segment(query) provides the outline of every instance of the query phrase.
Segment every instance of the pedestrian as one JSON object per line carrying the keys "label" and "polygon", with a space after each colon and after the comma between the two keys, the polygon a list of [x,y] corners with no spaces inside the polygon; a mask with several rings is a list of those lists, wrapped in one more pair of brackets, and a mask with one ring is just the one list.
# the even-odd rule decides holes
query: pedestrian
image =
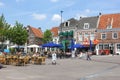
{"label": "pedestrian", "polygon": [[90,50],[86,52],[86,58],[87,56],[86,60],[91,60],[91,58],[92,52]]}
{"label": "pedestrian", "polygon": [[80,60],[83,56],[83,52],[81,51],[79,55]]}
{"label": "pedestrian", "polygon": [[72,58],[75,58],[75,50],[72,50]]}
{"label": "pedestrian", "polygon": [[55,65],[56,65],[57,56],[55,51],[54,53],[53,51],[52,56],[52,64]]}

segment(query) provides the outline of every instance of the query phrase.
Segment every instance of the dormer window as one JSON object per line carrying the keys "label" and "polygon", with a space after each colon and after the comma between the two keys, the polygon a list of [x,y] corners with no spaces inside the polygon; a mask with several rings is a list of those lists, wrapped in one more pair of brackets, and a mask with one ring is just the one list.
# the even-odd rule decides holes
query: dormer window
{"label": "dormer window", "polygon": [[64,27],[68,27],[70,23],[69,21],[68,21],[64,23]]}
{"label": "dormer window", "polygon": [[84,23],[84,29],[89,29],[89,23]]}
{"label": "dormer window", "polygon": [[107,28],[108,29],[112,29],[112,25],[108,25]]}
{"label": "dormer window", "polygon": [[108,18],[107,27],[107,29],[112,29],[113,19],[112,17],[112,19]]}

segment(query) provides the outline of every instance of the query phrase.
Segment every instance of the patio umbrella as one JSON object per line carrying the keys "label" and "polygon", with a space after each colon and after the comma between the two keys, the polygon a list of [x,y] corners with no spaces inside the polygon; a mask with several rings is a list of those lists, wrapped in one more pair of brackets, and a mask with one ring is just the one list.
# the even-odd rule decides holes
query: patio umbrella
{"label": "patio umbrella", "polygon": [[77,48],[84,48],[84,46],[80,44],[76,44],[72,47]]}
{"label": "patio umbrella", "polygon": [[39,46],[35,44],[33,44],[26,47],[30,48],[39,48]]}
{"label": "patio umbrella", "polygon": [[43,44],[42,47],[62,47],[60,46],[62,45],[58,44],[52,42],[48,42],[50,43]]}

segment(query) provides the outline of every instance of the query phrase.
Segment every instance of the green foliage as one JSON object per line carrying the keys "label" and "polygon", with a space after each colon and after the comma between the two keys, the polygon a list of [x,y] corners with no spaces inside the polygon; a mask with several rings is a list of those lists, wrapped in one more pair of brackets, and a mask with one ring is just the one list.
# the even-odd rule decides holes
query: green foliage
{"label": "green foliage", "polygon": [[11,54],[14,54],[15,52],[15,48],[9,48]]}
{"label": "green foliage", "polygon": [[50,30],[46,30],[44,33],[43,42],[46,43],[52,41],[52,34]]}
{"label": "green foliage", "polygon": [[9,31],[10,26],[8,23],[7,24],[3,14],[0,16],[0,41],[3,42],[7,39],[8,29]]}
{"label": "green foliage", "polygon": [[26,30],[23,26],[23,24],[19,23],[16,21],[16,23],[14,27],[9,30],[10,34],[9,35],[9,40],[15,44],[20,45],[26,44],[25,43],[27,40],[28,35]]}
{"label": "green foliage", "polygon": [[8,36],[7,37],[8,31],[8,30],[10,27],[10,26],[6,21],[4,16],[3,13],[0,17],[0,41],[2,44],[1,45],[3,46],[0,47],[3,51],[4,47],[3,42],[7,40]]}

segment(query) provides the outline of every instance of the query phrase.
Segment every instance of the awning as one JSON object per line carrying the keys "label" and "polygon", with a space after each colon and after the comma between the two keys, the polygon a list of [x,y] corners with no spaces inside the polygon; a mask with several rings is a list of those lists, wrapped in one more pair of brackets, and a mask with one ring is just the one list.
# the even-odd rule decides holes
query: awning
{"label": "awning", "polygon": [[39,48],[39,46],[35,44],[27,46],[29,48]]}

